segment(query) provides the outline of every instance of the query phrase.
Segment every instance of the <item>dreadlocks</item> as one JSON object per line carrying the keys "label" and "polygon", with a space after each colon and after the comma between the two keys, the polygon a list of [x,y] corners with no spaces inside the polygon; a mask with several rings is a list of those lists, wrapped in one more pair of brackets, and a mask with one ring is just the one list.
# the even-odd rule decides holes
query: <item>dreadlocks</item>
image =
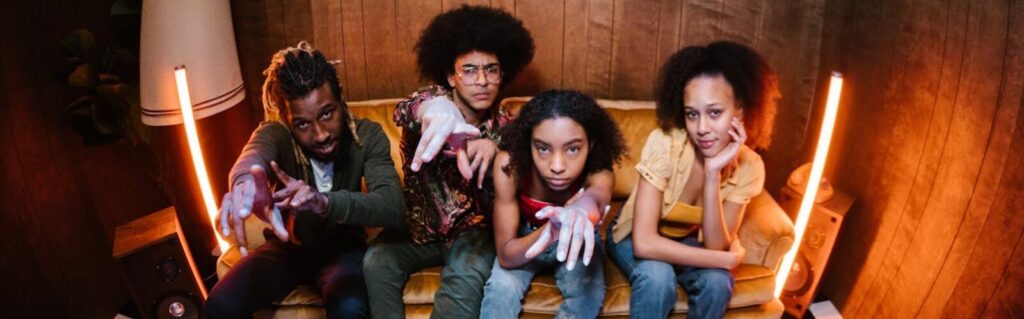
{"label": "dreadlocks", "polygon": [[[352,137],[356,144],[361,143],[356,131],[355,118],[341,97],[341,89],[336,71],[332,65],[339,61],[328,61],[324,55],[305,41],[301,41],[294,47],[289,47],[279,51],[272,56],[270,64],[263,73],[266,77],[262,90],[262,96],[265,120],[270,121],[278,121],[287,124],[288,115],[290,111],[288,101],[298,99],[306,96],[318,88],[327,83],[335,99],[340,102],[343,120],[347,125]],[[293,143],[295,156],[301,166],[306,167],[310,165],[308,160],[301,150],[298,143]],[[304,180],[309,180],[309,176],[305,176]]]}

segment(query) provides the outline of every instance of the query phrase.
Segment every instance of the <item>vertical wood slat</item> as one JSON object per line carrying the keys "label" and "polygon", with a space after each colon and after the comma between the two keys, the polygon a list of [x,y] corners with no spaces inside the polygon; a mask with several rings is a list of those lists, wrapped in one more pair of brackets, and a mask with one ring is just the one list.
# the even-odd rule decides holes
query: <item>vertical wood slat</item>
{"label": "vertical wood slat", "polygon": [[268,41],[269,33],[265,0],[259,1],[251,1],[233,0],[231,4],[232,10],[232,20],[236,36],[236,42],[240,66],[246,94],[245,100],[249,101],[250,111],[254,118],[262,119],[264,114],[262,105],[261,88],[265,78],[262,73],[275,49]]}
{"label": "vertical wood slat", "polygon": [[413,1],[399,0],[397,8],[396,31],[398,35],[397,42],[398,54],[395,62],[398,72],[397,78],[401,83],[400,93],[391,97],[405,96],[422,86],[427,84],[429,80],[421,79],[417,67],[414,49],[417,41],[422,31],[437,14],[441,13],[441,3],[436,0],[419,0]]}
{"label": "vertical wood slat", "polygon": [[312,36],[313,46],[320,50],[330,60],[337,60],[342,62],[334,65],[344,96],[347,92],[348,86],[348,78],[346,72],[346,65],[344,55],[343,29],[341,17],[341,1],[333,0],[311,0],[311,18],[313,37]]}
{"label": "vertical wood slat", "polygon": [[367,78],[368,67],[366,58],[367,42],[363,35],[365,26],[364,21],[363,0],[343,0],[341,7],[341,17],[343,33],[345,74],[347,78],[346,99],[351,100],[363,100],[371,98]]}
{"label": "vertical wood slat", "polygon": [[366,54],[368,98],[383,98],[400,96],[409,92],[401,92],[401,84],[399,79],[407,75],[399,69],[399,65],[395,63],[398,59],[398,38],[396,24],[397,19],[396,12],[396,0],[364,1],[363,13],[364,21],[371,21],[372,28],[364,25],[363,32],[368,46]]}
{"label": "vertical wood slat", "polygon": [[833,254],[822,288],[847,317],[998,317],[1019,312],[1023,306],[1020,300],[1020,245],[1024,222],[1012,216],[1024,206],[1020,199],[1021,132],[1020,101],[1022,86],[1020,24],[1005,2],[971,2],[928,3],[905,1],[879,3],[835,0],[839,15],[831,17],[826,33],[841,30],[840,37],[823,46],[822,61],[847,65],[848,90],[844,89],[844,106],[863,109],[848,117],[849,132],[839,159],[838,184],[858,194],[860,206],[849,218],[835,250],[853,253]]}
{"label": "vertical wood slat", "polygon": [[572,88],[581,89],[586,87],[589,28],[589,5],[587,0],[566,0],[564,6],[564,22],[563,59],[561,67],[562,81],[561,86],[565,88]]}
{"label": "vertical wood slat", "polygon": [[[753,34],[754,48],[760,52],[777,73],[782,97],[778,102],[778,107],[773,134],[774,143],[764,153],[765,165],[772,170],[766,171],[766,189],[774,191],[781,188],[789,174],[804,161],[809,161],[815,139],[814,130],[808,130],[814,110],[823,110],[824,100],[815,104],[816,83],[826,83],[828,70],[819,70],[819,62],[822,37],[824,8],[825,4],[819,1],[806,0],[781,3],[775,3],[762,9],[757,23],[745,26]],[[793,143],[800,140],[804,143]],[[813,119],[820,119],[819,115]]]}
{"label": "vertical wood slat", "polygon": [[628,5],[622,0],[616,0],[614,10],[614,26],[612,34],[613,49],[612,56],[610,95],[625,99],[651,99],[657,66],[653,62],[656,58],[658,46],[657,38],[652,39],[652,35],[658,35],[658,19],[651,17],[658,17],[659,11],[659,0],[642,0],[630,1]]}
{"label": "vertical wood slat", "polygon": [[588,8],[588,41],[586,61],[586,86],[582,88],[584,92],[598,98],[612,98],[610,92],[614,19],[614,12],[615,8],[613,0],[590,0]]}
{"label": "vertical wood slat", "polygon": [[563,50],[565,33],[563,16],[565,11],[564,2],[544,0],[517,0],[515,16],[523,21],[523,25],[530,31],[535,43],[535,53],[532,61],[516,78],[513,89],[516,95],[530,95],[538,93],[542,90],[562,87]]}
{"label": "vertical wood slat", "polygon": [[904,239],[903,248],[892,286],[882,299],[895,301],[883,303],[876,314],[882,316],[905,317],[912,316],[925,299],[929,285],[935,280],[940,267],[935,267],[935,260],[943,260],[952,244],[956,225],[963,218],[972,195],[977,191],[976,184],[989,145],[984,142],[990,139],[990,134],[999,133],[992,130],[998,103],[999,87],[985,83],[985,79],[1002,72],[1006,33],[1006,15],[1001,8],[987,8],[983,6],[972,6],[969,16],[963,63],[956,96],[952,99],[947,123],[932,123],[948,128],[946,135],[938,137],[934,144],[942,145],[940,153],[935,164],[936,171],[931,178],[928,195],[915,189],[916,198],[906,208],[911,218],[906,220],[907,226],[900,229],[911,230]]}
{"label": "vertical wood slat", "polygon": [[722,13],[725,0],[684,0],[682,13],[683,17],[680,34],[680,41],[681,46],[706,44],[715,40],[721,36],[721,29]]}
{"label": "vertical wood slat", "polygon": [[[969,208],[956,232],[956,238],[938,276],[928,293],[928,297],[917,314],[923,317],[938,317],[951,299],[955,287],[965,271],[967,264],[977,245],[988,216],[996,207],[994,203],[1004,179],[1013,176],[1013,167],[1019,167],[1019,158],[1016,166],[1008,158],[1009,150],[1016,150],[1018,155],[1024,146],[1010,147],[1012,142],[1023,140],[1020,130],[1024,129],[1024,118],[1020,114],[1021,110],[1022,92],[1012,89],[1024,87],[1024,62],[1019,57],[1024,56],[1024,20],[1021,15],[1024,14],[1024,5],[1019,4],[1009,9],[1009,23],[1006,56],[1002,59],[1006,65],[1002,72],[1002,87],[1007,88],[1001,91],[993,132],[990,136],[989,146],[975,193],[971,200]],[[1018,286],[1004,291],[1020,292],[1022,288]],[[1019,199],[1024,194],[1008,195]],[[1011,204],[1005,207],[1019,207]],[[1018,260],[1015,267],[1021,267]],[[1014,185],[1012,181],[1004,185]],[[1004,277],[1003,282],[1011,282]],[[1015,268],[1013,264],[1007,270]]]}
{"label": "vertical wood slat", "polygon": [[[879,106],[879,111],[890,117],[871,117],[872,123],[858,123],[864,130],[858,138],[876,142],[869,148],[859,148],[849,153],[877,150],[870,158],[860,158],[856,161],[843,162],[860,173],[851,173],[849,178],[858,179],[859,184],[853,185],[855,190],[861,190],[864,205],[863,212],[869,216],[866,224],[856,225],[870,237],[874,237],[873,247],[887,247],[891,241],[898,225],[898,218],[884,218],[897,215],[896,207],[901,207],[906,200],[923,144],[924,129],[906,127],[907,123],[917,123],[922,118],[930,118],[931,111],[920,111],[924,106],[896,106],[909,100],[891,102],[903,90],[917,90],[923,97],[934,93],[932,87],[939,77],[937,72],[916,79],[927,79],[927,84],[917,84],[904,77],[921,75],[920,70],[905,72],[903,68],[887,63],[887,59],[906,62],[909,49],[903,49],[902,43],[910,46],[931,44],[919,44],[900,37],[905,34],[889,32],[880,34],[876,42],[865,41],[861,46],[843,49],[854,50],[862,60],[854,65],[862,63],[873,66],[866,69],[862,79],[850,81],[854,84],[870,82],[873,74],[880,74],[893,80],[892,84],[882,88],[868,88],[858,95],[863,99],[850,104],[855,107]],[[860,277],[856,279],[843,310],[849,315],[856,314],[882,267],[886,254],[883,248],[868,250],[863,267],[855,268]],[[859,26],[858,32],[873,33],[901,28],[900,21],[907,21],[905,3],[872,3],[862,5],[857,13],[862,16],[874,16],[887,11],[891,18]],[[891,48],[889,54],[875,54],[879,48]],[[847,142],[846,148],[858,144]],[[943,52],[940,48],[931,52]],[[895,141],[907,141],[902,144]],[[895,213],[886,213],[889,209]]]}
{"label": "vertical wood slat", "polygon": [[[968,24],[972,22],[968,8],[964,5],[951,7],[949,13],[949,22],[946,26],[945,53],[939,63],[941,72],[931,79],[938,79],[938,90],[927,88],[927,94],[920,97],[894,90],[889,92],[905,98],[895,102],[914,105],[900,111],[902,121],[897,124],[894,139],[899,142],[903,133],[910,137],[906,144],[912,147],[921,147],[920,153],[902,152],[901,148],[908,147],[897,143],[892,145],[890,150],[897,162],[891,167],[899,171],[914,172],[905,176],[907,182],[892,190],[902,199],[888,206],[883,216],[898,216],[894,220],[894,228],[886,245],[880,250],[881,262],[877,275],[869,286],[863,304],[857,313],[869,316],[878,312],[888,292],[909,287],[894,284],[900,267],[924,212],[925,205],[932,192],[950,186],[938,184],[936,179],[944,149],[947,145],[945,140],[950,133],[957,99],[966,92],[960,90],[960,79],[964,75],[967,58],[965,44],[968,38]],[[902,80],[912,86],[918,79],[911,76]],[[920,6],[910,8],[911,12],[921,12]],[[959,201],[946,202],[952,206],[959,206]],[[907,21],[911,21],[916,17],[912,14]],[[957,119],[966,115],[956,114]],[[936,41],[931,43],[944,43]]]}

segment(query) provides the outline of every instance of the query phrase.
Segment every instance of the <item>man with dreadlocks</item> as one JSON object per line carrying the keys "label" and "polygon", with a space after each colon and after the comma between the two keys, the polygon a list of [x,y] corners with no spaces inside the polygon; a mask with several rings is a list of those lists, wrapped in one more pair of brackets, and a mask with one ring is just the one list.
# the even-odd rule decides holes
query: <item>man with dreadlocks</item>
{"label": "man with dreadlocks", "polygon": [[[255,131],[236,162],[230,174],[231,189],[224,197],[219,217],[221,231],[226,237],[233,235],[243,257],[218,283],[210,293],[205,309],[211,318],[249,318],[255,310],[285,296],[299,284],[314,283],[322,295],[327,316],[334,318],[362,318],[368,315],[362,262],[367,243],[362,226],[401,227],[404,205],[398,177],[390,155],[389,141],[378,123],[354,118],[341,98],[341,88],[334,68],[321,53],[304,41],[298,45],[275,53],[265,74],[267,78],[263,88],[263,98],[266,120]],[[245,250],[244,219],[253,214],[272,226],[264,232],[265,243],[250,253]],[[364,177],[367,193],[361,192],[361,181]],[[271,193],[271,184],[276,185],[277,192]]]}
{"label": "man with dreadlocks", "polygon": [[499,89],[512,81],[533,57],[534,49],[532,37],[519,20],[501,10],[483,7],[463,6],[435,17],[422,33],[415,48],[420,74],[436,84],[418,90],[396,106],[393,119],[403,130],[401,144],[404,166],[407,229],[386,229],[371,243],[364,264],[373,318],[401,318],[403,314],[403,287],[411,273],[423,268],[444,264],[440,288],[434,297],[432,318],[478,318],[485,283],[495,258],[495,248],[488,220],[492,208],[493,184],[486,177],[496,152],[497,130],[506,117],[496,106]]}

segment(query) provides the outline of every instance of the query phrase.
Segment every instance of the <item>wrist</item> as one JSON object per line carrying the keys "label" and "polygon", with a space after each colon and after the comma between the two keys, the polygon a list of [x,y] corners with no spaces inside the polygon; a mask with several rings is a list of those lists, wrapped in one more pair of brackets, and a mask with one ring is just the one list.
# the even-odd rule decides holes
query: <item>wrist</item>
{"label": "wrist", "polygon": [[330,202],[329,198],[326,193],[321,192],[316,195],[314,200],[316,200],[318,205],[316,206],[320,209],[314,212],[321,216],[326,215]]}

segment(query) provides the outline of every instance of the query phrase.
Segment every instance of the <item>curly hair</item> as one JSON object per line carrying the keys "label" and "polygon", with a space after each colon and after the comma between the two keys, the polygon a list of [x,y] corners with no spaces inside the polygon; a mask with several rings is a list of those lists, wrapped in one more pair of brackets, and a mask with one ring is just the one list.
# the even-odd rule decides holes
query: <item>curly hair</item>
{"label": "curly hair", "polygon": [[530,32],[524,28],[521,21],[504,10],[485,7],[464,5],[458,8],[436,16],[421,34],[415,48],[419,71],[423,77],[447,88],[452,89],[447,81],[448,76],[454,72],[454,65],[457,57],[466,53],[477,51],[493,54],[498,58],[502,72],[501,86],[511,82],[534,57],[534,43]]}
{"label": "curly hair", "polygon": [[667,133],[675,128],[685,128],[684,94],[686,85],[694,78],[702,76],[722,76],[732,88],[738,104],[744,115],[743,121],[748,134],[747,145],[755,149],[767,149],[771,142],[774,120],[777,110],[777,101],[781,96],[778,89],[777,77],[760,54],[749,47],[729,41],[712,42],[706,46],[690,46],[682,49],[671,56],[661,69],[655,91],[656,113],[660,128]]}
{"label": "curly hair", "polygon": [[563,117],[569,118],[582,126],[592,146],[599,140],[600,146],[590,148],[581,176],[586,176],[601,169],[612,169],[613,165],[619,162],[627,150],[622,134],[617,124],[606,111],[599,106],[594,99],[580,92],[571,90],[550,90],[538,94],[522,107],[517,118],[502,128],[502,138],[498,147],[510,154],[509,164],[501,168],[507,173],[514,171],[517,176],[528,176],[534,168],[532,153],[532,131],[545,120]]}

